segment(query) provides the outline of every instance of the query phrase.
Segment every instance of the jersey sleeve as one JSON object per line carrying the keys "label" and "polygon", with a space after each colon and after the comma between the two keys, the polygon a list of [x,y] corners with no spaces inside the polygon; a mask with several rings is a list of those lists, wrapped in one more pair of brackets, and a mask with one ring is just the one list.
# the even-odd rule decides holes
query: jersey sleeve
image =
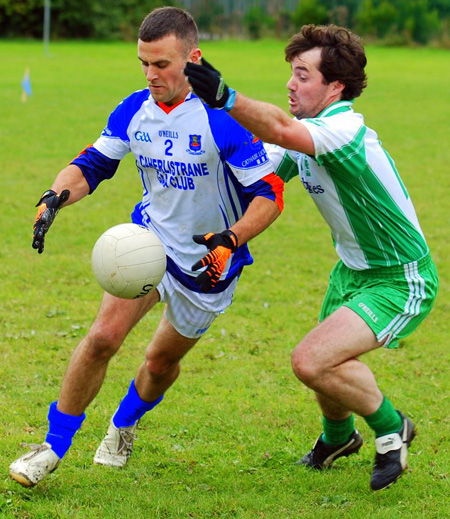
{"label": "jersey sleeve", "polygon": [[249,186],[274,171],[271,163],[261,140],[257,138],[245,129],[223,110],[216,110],[206,107],[208,115],[211,129],[215,141],[220,151],[221,158],[231,169],[240,183],[244,186]]}
{"label": "jersey sleeve", "polygon": [[120,161],[130,150],[130,137],[128,133],[131,121],[144,102],[148,100],[149,96],[149,90],[145,89],[134,93],[125,99],[113,110],[108,119],[107,125],[103,130],[100,136],[93,145],[87,147],[70,163],[79,166],[89,185],[91,194],[102,181],[113,177],[119,165]]}
{"label": "jersey sleeve", "polygon": [[283,195],[284,189],[284,183],[281,178],[273,173],[271,173],[262,179],[249,186],[244,188],[244,192],[247,198],[252,199],[258,196],[268,198],[276,203],[281,213],[284,207]]}
{"label": "jersey sleeve", "polygon": [[274,173],[286,183],[290,181],[293,178],[297,177],[299,173],[297,162],[295,159],[296,152],[282,148],[283,147],[273,144],[265,143],[264,145],[270,159],[274,167]]}
{"label": "jersey sleeve", "polygon": [[351,118],[345,118],[337,116],[302,120],[301,123],[304,124],[310,133],[314,143],[315,149],[315,159],[320,166],[325,166],[332,174],[358,177],[365,171],[367,163],[365,153],[365,143],[366,127],[361,119],[355,116]]}
{"label": "jersey sleeve", "polygon": [[91,145],[83,150],[71,163],[79,167],[88,183],[90,190],[89,195],[93,192],[103,180],[109,179],[113,177],[119,165],[120,161],[116,159],[112,159],[104,155]]}
{"label": "jersey sleeve", "polygon": [[148,100],[150,92],[147,88],[132,94],[121,102],[109,116],[108,122],[101,135],[94,144],[94,147],[104,155],[112,159],[121,160],[130,150],[130,138],[128,132],[131,121],[144,102]]}

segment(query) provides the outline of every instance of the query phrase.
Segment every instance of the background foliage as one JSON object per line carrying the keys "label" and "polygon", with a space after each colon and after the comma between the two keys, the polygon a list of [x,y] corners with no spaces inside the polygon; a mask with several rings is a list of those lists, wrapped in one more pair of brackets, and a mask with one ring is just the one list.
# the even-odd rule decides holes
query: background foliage
{"label": "background foliage", "polygon": [[[245,37],[256,39],[268,35],[285,38],[307,23],[334,23],[349,27],[365,37],[378,40],[388,44],[425,44],[431,41],[439,45],[450,46],[450,0],[224,0],[150,0],[144,3],[138,0],[52,0],[52,32],[53,39],[68,38],[84,38],[106,40],[125,40],[134,41],[139,23],[151,9],[164,5],[177,5],[188,9],[195,16],[203,38]],[[41,38],[42,34],[44,0],[0,0],[0,37],[12,37]]]}

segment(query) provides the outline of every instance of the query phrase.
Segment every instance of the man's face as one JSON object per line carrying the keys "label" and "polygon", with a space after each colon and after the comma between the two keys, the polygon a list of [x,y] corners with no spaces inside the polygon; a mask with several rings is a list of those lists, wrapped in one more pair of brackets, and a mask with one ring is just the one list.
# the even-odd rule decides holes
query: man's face
{"label": "man's face", "polygon": [[181,41],[174,35],[169,35],[159,40],[147,42],[138,39],[138,57],[141,62],[142,69],[147,80],[148,86],[155,101],[164,103],[168,105],[173,105],[183,100],[189,91],[189,85],[186,80],[183,70],[187,61],[191,61],[198,62],[200,55],[199,49],[193,49],[188,56],[182,41]]}
{"label": "man's face", "polygon": [[290,112],[299,119],[308,117],[311,118],[316,116],[327,106],[340,98],[343,85],[336,81],[326,85],[323,75],[319,70],[321,58],[321,48],[315,48],[301,54],[293,59],[291,63],[292,75],[287,84]]}

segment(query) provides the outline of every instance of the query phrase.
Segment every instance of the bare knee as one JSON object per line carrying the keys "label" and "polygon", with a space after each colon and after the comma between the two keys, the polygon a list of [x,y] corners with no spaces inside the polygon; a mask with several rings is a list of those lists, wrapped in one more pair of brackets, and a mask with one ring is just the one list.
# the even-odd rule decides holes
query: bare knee
{"label": "bare knee", "polygon": [[324,374],[324,369],[314,357],[311,347],[301,342],[293,351],[291,360],[294,373],[299,380],[309,387],[313,388],[318,385],[316,384]]}
{"label": "bare knee", "polygon": [[124,336],[110,324],[94,323],[84,341],[84,354],[95,360],[105,360],[110,358],[117,352],[124,340]]}
{"label": "bare knee", "polygon": [[174,359],[164,354],[160,354],[156,355],[148,353],[146,356],[145,363],[146,368],[152,380],[157,383],[165,381],[169,378],[174,380],[178,376],[180,369],[179,359]]}

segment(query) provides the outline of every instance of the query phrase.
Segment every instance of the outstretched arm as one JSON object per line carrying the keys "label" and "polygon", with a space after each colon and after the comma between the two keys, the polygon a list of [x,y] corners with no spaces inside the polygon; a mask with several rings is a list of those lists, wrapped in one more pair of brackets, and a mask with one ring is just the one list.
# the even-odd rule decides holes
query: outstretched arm
{"label": "outstretched arm", "polygon": [[64,189],[68,189],[70,193],[69,199],[62,205],[65,206],[70,205],[78,201],[90,192],[90,188],[80,168],[74,164],[70,164],[59,173],[52,184],[51,189],[57,193],[61,193]]}
{"label": "outstretched arm", "polygon": [[216,108],[223,108],[243,126],[264,141],[279,145],[284,148],[314,155],[314,144],[309,132],[301,122],[288,116],[283,110],[274,105],[248,98],[228,87],[224,82],[219,72],[202,57],[202,65],[187,63],[184,71],[195,93],[210,106]]}
{"label": "outstretched arm", "polygon": [[33,229],[33,235],[32,248],[37,249],[40,255],[44,250],[45,240],[45,236],[62,206],[71,204],[79,200],[89,193],[89,186],[79,167],[74,165],[69,165],[58,174],[50,189],[44,192],[36,206],[38,208]]}
{"label": "outstretched arm", "polygon": [[237,92],[234,105],[229,112],[231,116],[255,135],[265,142],[276,144],[284,148],[297,151],[311,155],[314,155],[314,144],[309,132],[301,122],[288,116],[283,110],[272,104],[248,98]]}

